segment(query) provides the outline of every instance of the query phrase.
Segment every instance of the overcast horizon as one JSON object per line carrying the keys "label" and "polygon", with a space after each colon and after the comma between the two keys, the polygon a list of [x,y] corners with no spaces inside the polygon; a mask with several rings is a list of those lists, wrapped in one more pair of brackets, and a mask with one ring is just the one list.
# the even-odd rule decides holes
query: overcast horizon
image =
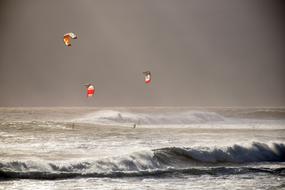
{"label": "overcast horizon", "polygon": [[[0,0],[0,106],[9,107],[24,107],[45,106],[74,107],[96,106],[100,107],[151,106],[221,107],[285,107],[285,2],[265,0],[176,0],[93,0],[78,1],[74,0]],[[63,42],[63,34],[73,32],[78,35],[78,39],[72,41],[72,47],[66,47]],[[93,83],[97,92],[93,98],[86,98],[84,84]],[[152,74],[152,83],[148,85],[144,83],[142,71],[150,70]]]}

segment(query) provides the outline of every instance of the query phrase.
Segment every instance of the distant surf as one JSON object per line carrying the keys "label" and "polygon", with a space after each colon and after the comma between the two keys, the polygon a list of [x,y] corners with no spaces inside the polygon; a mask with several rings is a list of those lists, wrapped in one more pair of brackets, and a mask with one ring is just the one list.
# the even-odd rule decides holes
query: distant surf
{"label": "distant surf", "polygon": [[[69,122],[81,123],[88,124],[111,125],[124,126],[129,126],[134,124],[139,125],[145,127],[154,127],[152,128],[161,127],[187,127],[190,125],[195,125],[195,127],[202,128],[204,127],[209,128],[209,127],[214,128],[256,128],[279,129],[284,129],[285,119],[273,120],[267,119],[269,120],[264,119],[252,118],[256,111],[250,112],[241,111],[237,112],[229,111],[223,111],[223,113],[212,111],[201,111],[203,110],[195,111],[173,111],[173,110],[161,112],[132,111],[112,110],[101,110],[83,115],[75,119],[69,120]],[[281,115],[277,110],[276,115]],[[267,112],[266,111],[258,112],[259,113]]]}
{"label": "distant surf", "polygon": [[88,123],[111,124],[118,124],[135,123],[147,125],[173,124],[187,124],[200,123],[218,121],[224,121],[225,119],[224,117],[214,112],[193,111],[179,112],[154,113],[146,113],[140,112],[142,113],[122,111],[110,110],[102,110],[92,113],[88,114],[77,119],[73,121],[84,123]]}

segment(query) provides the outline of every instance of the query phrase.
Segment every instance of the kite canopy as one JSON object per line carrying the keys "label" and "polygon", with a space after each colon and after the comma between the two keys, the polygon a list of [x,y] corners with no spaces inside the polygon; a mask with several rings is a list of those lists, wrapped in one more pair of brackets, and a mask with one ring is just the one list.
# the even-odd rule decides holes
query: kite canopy
{"label": "kite canopy", "polygon": [[71,39],[77,39],[77,36],[73,33],[67,33],[66,35],[65,33],[63,40],[65,45],[67,46],[71,46]]}
{"label": "kite canopy", "polygon": [[151,72],[150,71],[146,71],[142,73],[145,75],[145,83],[148,84],[151,82]]}
{"label": "kite canopy", "polygon": [[95,87],[93,85],[89,84],[87,85],[85,85],[87,89],[86,93],[87,97],[92,97],[95,93]]}

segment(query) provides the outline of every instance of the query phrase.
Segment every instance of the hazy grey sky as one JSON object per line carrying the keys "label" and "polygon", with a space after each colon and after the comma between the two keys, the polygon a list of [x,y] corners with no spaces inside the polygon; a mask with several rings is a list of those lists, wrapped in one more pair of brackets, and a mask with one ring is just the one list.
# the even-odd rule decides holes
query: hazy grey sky
{"label": "hazy grey sky", "polygon": [[[0,0],[0,106],[142,106],[146,105],[165,106],[175,105],[194,106],[285,106],[285,1],[269,0]],[[62,40],[63,34],[73,32],[79,36],[71,48],[65,47]],[[86,99],[83,83],[94,82],[97,93],[93,99]],[[153,84],[144,85],[142,72],[149,69],[153,75]]]}

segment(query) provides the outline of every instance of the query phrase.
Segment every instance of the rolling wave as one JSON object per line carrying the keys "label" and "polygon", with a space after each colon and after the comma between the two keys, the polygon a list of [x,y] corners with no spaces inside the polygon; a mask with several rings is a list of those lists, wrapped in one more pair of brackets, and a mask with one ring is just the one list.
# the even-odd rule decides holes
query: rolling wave
{"label": "rolling wave", "polygon": [[226,148],[216,148],[212,149],[206,148],[188,148],[170,147],[146,151],[137,152],[119,157],[101,159],[101,160],[88,161],[73,163],[57,163],[55,162],[49,163],[37,161],[26,161],[0,162],[0,175],[2,179],[18,178],[33,179],[58,179],[78,177],[129,177],[146,176],[150,175],[154,176],[187,174],[190,175],[225,175],[264,172],[278,175],[285,176],[285,168],[274,168],[276,169],[257,167],[251,167],[253,163],[278,163],[282,164],[285,160],[285,145],[281,143],[276,143],[269,145],[261,143],[253,143],[248,147],[238,145],[234,145]]}

